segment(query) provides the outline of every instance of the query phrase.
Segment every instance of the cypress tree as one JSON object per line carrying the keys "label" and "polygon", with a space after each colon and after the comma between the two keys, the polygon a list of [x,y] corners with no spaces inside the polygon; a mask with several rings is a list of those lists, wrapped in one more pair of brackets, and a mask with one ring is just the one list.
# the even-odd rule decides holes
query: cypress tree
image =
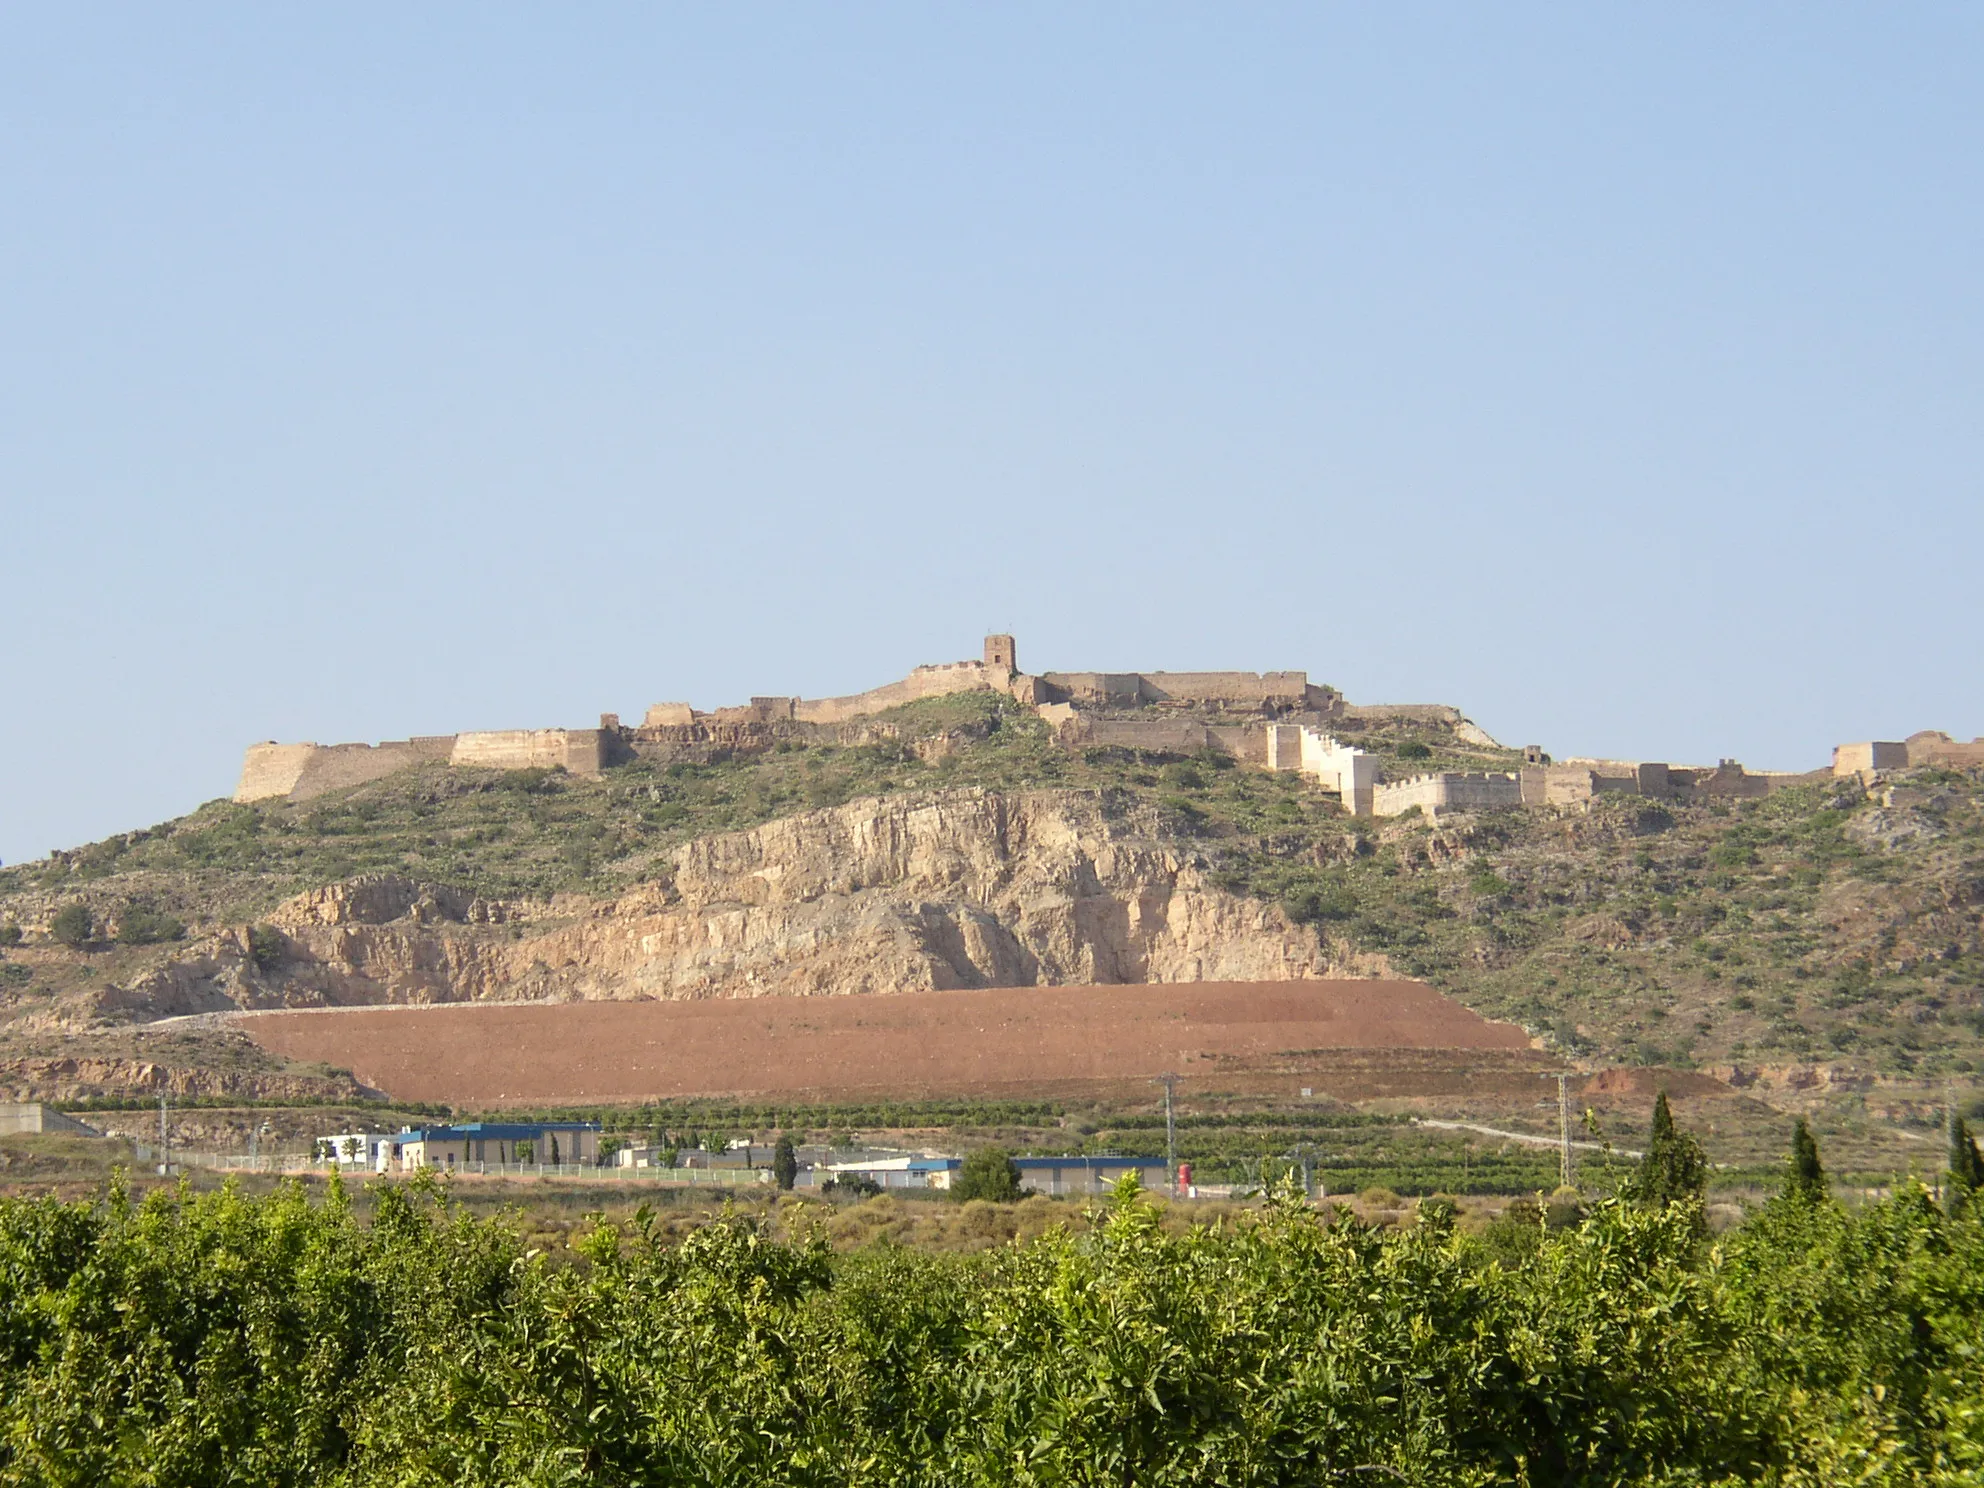
{"label": "cypress tree", "polygon": [[1631,1186],[1632,1197],[1659,1207],[1703,1197],[1708,1160],[1700,1144],[1693,1136],[1679,1130],[1673,1121],[1666,1091],[1658,1094],[1649,1131],[1647,1148]]}
{"label": "cypress tree", "polygon": [[794,1144],[789,1134],[781,1134],[776,1144],[772,1165],[777,1185],[780,1190],[789,1191],[794,1187],[798,1171],[798,1163]]}
{"label": "cypress tree", "polygon": [[1951,1121],[1948,1187],[1948,1208],[1953,1215],[1967,1209],[1976,1190],[1984,1187],[1984,1158],[1965,1121],[1959,1116]]}
{"label": "cypress tree", "polygon": [[1786,1195],[1813,1198],[1825,1198],[1829,1192],[1821,1162],[1818,1145],[1805,1119],[1799,1117],[1794,1128],[1789,1172],[1785,1188]]}

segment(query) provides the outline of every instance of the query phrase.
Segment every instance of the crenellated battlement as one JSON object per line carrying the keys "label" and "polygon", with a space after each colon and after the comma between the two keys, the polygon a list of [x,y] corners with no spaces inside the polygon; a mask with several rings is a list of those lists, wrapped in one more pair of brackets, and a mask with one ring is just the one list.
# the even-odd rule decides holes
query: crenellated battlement
{"label": "crenellated battlement", "polygon": [[[978,691],[1004,694],[1060,724],[1077,710],[1113,707],[1203,709],[1270,717],[1294,711],[1326,714],[1342,702],[1335,690],[1310,684],[1306,672],[1072,673],[1032,676],[1019,672],[1015,637],[1001,634],[985,637],[981,658],[919,665],[901,679],[858,694],[814,699],[786,696],[754,696],[745,704],[702,711],[683,701],[650,704],[638,726],[626,727],[615,714],[603,714],[597,729],[529,729],[469,733],[378,744],[262,743],[249,748],[234,799],[304,798],[385,776],[410,765],[440,760],[453,765],[504,769],[557,768],[592,776],[617,759],[652,747],[721,747],[725,736],[748,748],[763,729],[836,728],[926,698]],[[1132,719],[1121,726],[1125,743],[1141,740],[1150,723]],[[1191,726],[1173,725],[1166,737],[1185,738]]]}
{"label": "crenellated battlement", "polygon": [[[1579,806],[1613,790],[1656,798],[1751,797],[1810,777],[1752,774],[1728,759],[1711,769],[1632,761],[1551,759],[1532,745],[1517,774],[1432,773],[1385,781],[1378,758],[1326,731],[1397,722],[1442,729],[1463,744],[1498,750],[1501,746],[1448,705],[1350,705],[1335,689],[1310,682],[1307,672],[1020,672],[1012,635],[986,636],[981,658],[919,665],[895,682],[852,695],[814,699],[769,695],[704,712],[685,702],[654,702],[633,727],[608,712],[596,727],[478,731],[367,744],[261,743],[246,751],[235,800],[306,799],[425,763],[497,769],[552,768],[588,777],[633,756],[684,758],[769,748],[782,741],[854,743],[892,730],[886,719],[871,726],[862,721],[919,700],[973,691],[1001,694],[1034,711],[1064,745],[1174,752],[1221,751],[1248,765],[1308,774],[1356,815],[1394,815],[1417,806],[1429,813],[1522,806]],[[1960,765],[1984,753],[1984,741],[1966,747],[1938,734],[1918,734],[1907,743],[1842,746],[1835,766],[1841,773],[1891,767],[1916,755]]]}
{"label": "crenellated battlement", "polygon": [[1515,774],[1483,772],[1436,772],[1379,784],[1374,790],[1372,815],[1395,816],[1417,808],[1430,817],[1456,811],[1501,810],[1522,806],[1521,783]]}

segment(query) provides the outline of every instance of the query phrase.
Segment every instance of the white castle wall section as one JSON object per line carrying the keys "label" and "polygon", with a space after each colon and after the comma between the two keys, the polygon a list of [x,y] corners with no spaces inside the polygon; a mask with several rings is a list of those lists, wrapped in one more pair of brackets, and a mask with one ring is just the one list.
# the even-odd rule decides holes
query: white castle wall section
{"label": "white castle wall section", "polygon": [[1273,770],[1298,770],[1313,777],[1324,788],[1338,791],[1345,807],[1357,816],[1373,814],[1373,793],[1381,777],[1378,758],[1339,741],[1335,737],[1311,727],[1288,724],[1270,724],[1266,730],[1266,765]]}
{"label": "white castle wall section", "polygon": [[1521,783],[1514,774],[1442,772],[1378,785],[1373,794],[1373,813],[1378,816],[1397,816],[1416,807],[1429,816],[1464,810],[1503,810],[1522,805]]}

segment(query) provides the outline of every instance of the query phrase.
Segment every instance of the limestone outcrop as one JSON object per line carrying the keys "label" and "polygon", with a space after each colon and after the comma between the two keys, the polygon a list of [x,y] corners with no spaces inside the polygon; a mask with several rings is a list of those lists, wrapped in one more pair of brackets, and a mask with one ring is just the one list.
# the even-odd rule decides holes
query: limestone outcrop
{"label": "limestone outcrop", "polygon": [[106,992],[102,1011],[135,1019],[236,1008],[507,1000],[640,999],[876,993],[985,986],[1251,980],[1386,974],[1381,959],[1351,957],[1269,905],[1215,887],[1187,840],[1166,836],[1153,817],[1089,793],[964,790],[856,802],[683,844],[662,874],[614,900],[496,903],[452,888],[376,874],[292,899],[270,918],[284,945],[257,965],[245,927],[194,949],[132,987]]}

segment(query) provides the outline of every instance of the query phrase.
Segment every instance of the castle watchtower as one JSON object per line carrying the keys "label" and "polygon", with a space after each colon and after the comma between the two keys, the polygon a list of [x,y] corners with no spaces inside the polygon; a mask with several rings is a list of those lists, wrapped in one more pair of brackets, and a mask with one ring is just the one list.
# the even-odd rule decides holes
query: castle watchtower
{"label": "castle watchtower", "polygon": [[988,635],[984,641],[984,666],[1010,674],[1017,673],[1016,644],[1013,635]]}

